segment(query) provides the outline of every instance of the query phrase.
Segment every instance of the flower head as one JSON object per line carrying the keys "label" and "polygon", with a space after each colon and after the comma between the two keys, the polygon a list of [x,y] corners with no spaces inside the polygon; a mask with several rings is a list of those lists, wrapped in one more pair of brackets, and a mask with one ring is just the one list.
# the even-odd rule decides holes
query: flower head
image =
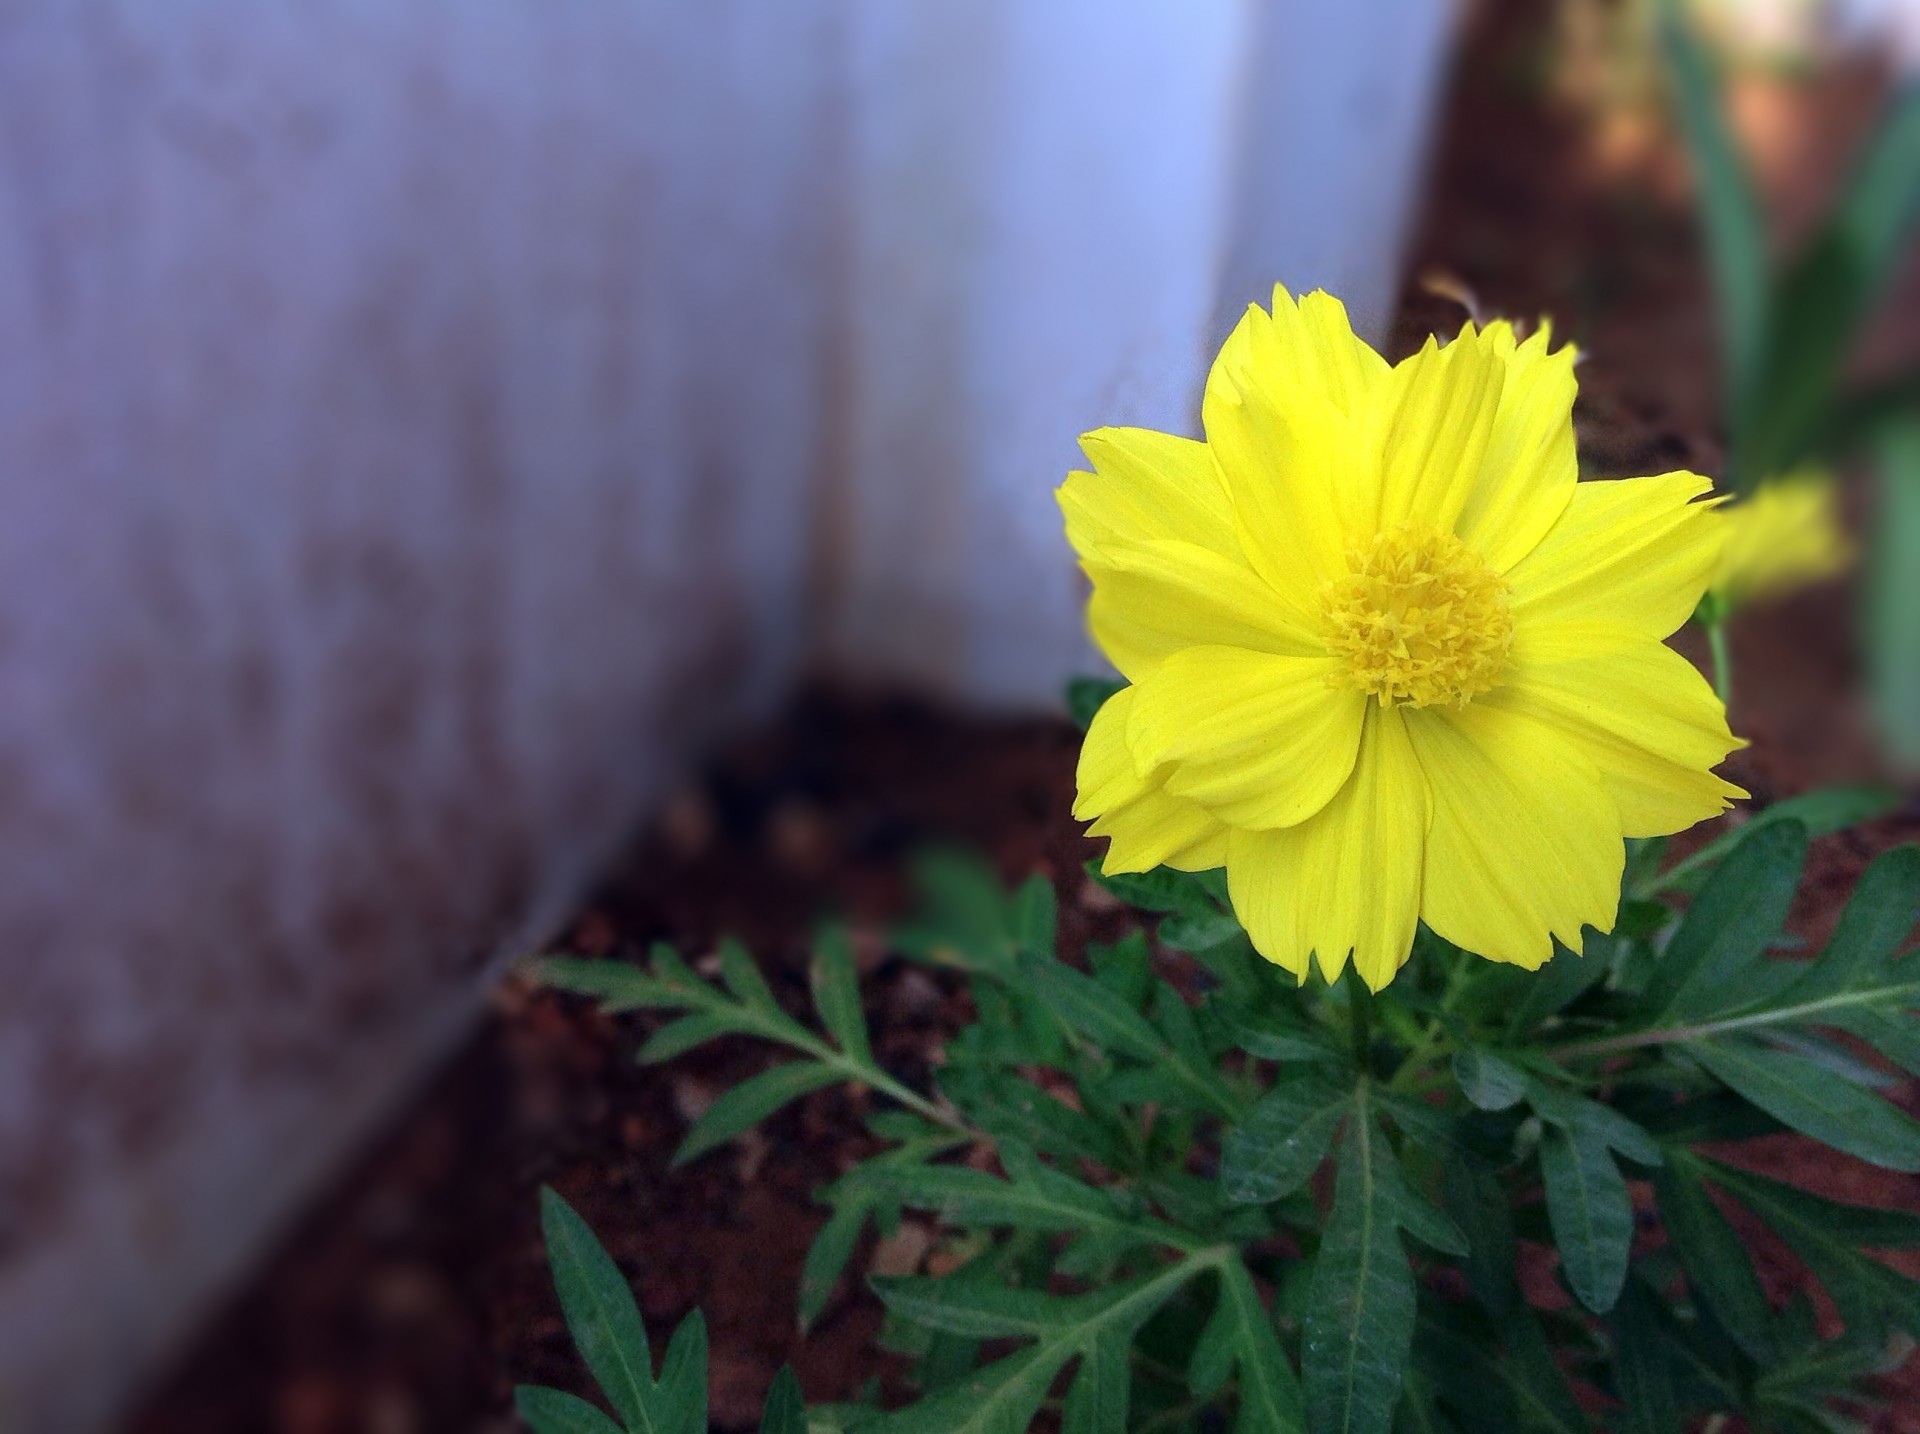
{"label": "flower head", "polygon": [[1355,336],[1337,299],[1276,291],[1272,313],[1252,307],[1225,344],[1206,383],[1203,442],[1137,429],[1100,429],[1082,439],[1093,471],[1072,474],[1059,493],[1069,535],[1092,582],[1090,629],[1130,684],[1100,709],[1082,752],[1076,813],[1110,841],[1107,871],[1226,868],[1233,907],[1260,953],[1304,979],[1315,958],[1329,981],[1350,961],[1371,988],[1384,987],[1408,956],[1418,920],[1467,951],[1532,968],[1615,917],[1625,837],[1670,833],[1718,812],[1742,792],[1710,771],[1737,743],[1707,682],[1662,641],[1691,614],[1713,569],[1722,536],[1696,474],[1578,484],[1572,423],[1573,354],[1496,322],[1392,366]]}
{"label": "flower head", "polygon": [[1726,536],[1708,590],[1728,609],[1761,599],[1779,596],[1841,572],[1852,559],[1852,547],[1839,522],[1836,485],[1828,474],[1812,470],[1803,470],[1763,483],[1753,494],[1720,510],[1718,518]]}

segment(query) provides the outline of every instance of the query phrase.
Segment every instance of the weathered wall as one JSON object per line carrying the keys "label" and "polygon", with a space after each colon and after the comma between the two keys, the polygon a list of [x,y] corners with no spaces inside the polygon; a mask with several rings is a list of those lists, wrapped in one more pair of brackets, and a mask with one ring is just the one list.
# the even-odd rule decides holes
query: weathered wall
{"label": "weathered wall", "polygon": [[[1417,95],[1388,125],[1353,119],[1338,74],[1291,103],[1298,134],[1256,136],[1259,89],[1295,12],[1287,4],[993,0],[635,3],[621,0],[12,0],[0,20],[0,858],[0,1430],[92,1427],[356,1135],[462,1027],[488,972],[544,929],[609,842],[704,740],[816,659],[996,700],[1038,701],[1086,657],[1076,583],[1050,498],[1082,428],[1106,421],[1188,426],[1217,320],[1276,276],[1311,283],[1329,245],[1383,284],[1409,196],[1402,179],[1436,55],[1426,41],[1354,47],[1338,62]],[[1287,219],[1260,195],[1288,154],[1342,134],[1355,156]],[[1355,24],[1428,13],[1424,0],[1367,0]],[[1346,183],[1381,154],[1386,196]]]}

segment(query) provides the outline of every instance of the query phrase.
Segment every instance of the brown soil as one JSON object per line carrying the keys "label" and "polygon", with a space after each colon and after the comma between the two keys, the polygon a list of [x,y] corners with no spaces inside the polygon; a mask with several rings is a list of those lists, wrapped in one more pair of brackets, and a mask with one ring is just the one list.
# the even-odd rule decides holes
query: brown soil
{"label": "brown soil", "polygon": [[[798,1268],[820,1216],[808,1193],[865,1152],[859,1097],[829,1089],[780,1114],[757,1136],[670,1173],[667,1161],[689,1115],[717,1090],[765,1065],[767,1051],[731,1042],[649,1071],[630,1061],[648,1018],[613,1020],[509,981],[474,1039],[304,1223],[130,1421],[135,1434],[463,1434],[516,1429],[508,1401],[516,1380],[581,1387],[539,1243],[535,1191],[551,1182],[585,1214],[632,1276],[656,1338],[697,1304],[710,1321],[716,1425],[748,1428],[777,1365],[792,1359],[812,1400],[844,1397],[893,1368],[874,1347],[878,1309],[853,1280],[804,1341],[793,1330]],[[896,699],[810,696],[676,799],[569,925],[560,944],[589,953],[634,955],[663,937],[698,955],[724,932],[744,937],[779,984],[798,996],[810,924],[826,909],[850,916],[859,932],[870,1020],[884,1061],[914,1081],[965,1013],[950,989],[889,956],[878,933],[905,903],[905,856],[932,839],[990,852],[1009,876],[1046,870],[1061,887],[1064,943],[1110,938],[1128,918],[1087,890],[1080,864],[1095,853],[1069,815],[1076,735],[1061,722],[965,720]],[[1579,420],[1584,452],[1596,472],[1717,468],[1711,318],[1669,146],[1615,144],[1624,124],[1563,98],[1537,34],[1500,7],[1479,15],[1453,93],[1412,273],[1442,270],[1472,285],[1487,313],[1551,317],[1588,352]],[[1735,725],[1755,740],[1733,774],[1763,799],[1830,781],[1882,776],[1862,704],[1848,592],[1830,588],[1747,619],[1735,637],[1741,686]],[[1920,1184],[1783,1139],[1758,1152],[1767,1169],[1855,1197],[1920,1209]],[[1869,830],[1821,843],[1800,921],[1823,926],[1873,851],[1920,833],[1920,802]],[[1459,324],[1459,310],[1411,284],[1394,348]],[[1857,123],[1856,84],[1810,108],[1833,122],[1804,143],[1839,144]],[[1920,1374],[1910,1364],[1877,1431],[1920,1430]],[[1878,351],[1920,354],[1920,308],[1909,285]],[[1759,1257],[1771,1289],[1791,1288],[1793,1268],[1762,1243]]]}

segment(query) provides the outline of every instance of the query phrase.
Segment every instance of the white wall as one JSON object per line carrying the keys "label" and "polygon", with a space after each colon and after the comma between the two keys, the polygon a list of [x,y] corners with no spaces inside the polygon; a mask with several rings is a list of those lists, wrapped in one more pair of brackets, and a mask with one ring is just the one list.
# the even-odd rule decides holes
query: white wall
{"label": "white wall", "polygon": [[[698,746],[817,657],[994,701],[1042,701],[1085,656],[1077,584],[1050,499],[1083,428],[1125,420],[1188,428],[1219,319],[1271,279],[1352,278],[1360,312],[1383,316],[1438,39],[1415,0],[1345,6],[1325,73],[1287,58],[1287,33],[1333,12],[1256,3],[703,0],[687,7],[625,0],[13,0],[0,15],[0,919],[0,1429],[93,1428],[335,1159],[464,1026],[488,974],[553,921],[593,863]],[[1352,96],[1400,95],[1378,126]],[[1263,90],[1289,73],[1283,123]]]}

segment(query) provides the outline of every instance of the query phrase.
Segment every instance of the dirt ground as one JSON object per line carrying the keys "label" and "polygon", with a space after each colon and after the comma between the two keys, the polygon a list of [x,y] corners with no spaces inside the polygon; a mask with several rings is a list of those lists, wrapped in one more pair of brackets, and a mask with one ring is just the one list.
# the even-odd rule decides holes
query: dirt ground
{"label": "dirt ground", "polygon": [[[578,1206],[632,1275],[656,1336],[697,1304],[710,1322],[716,1426],[748,1428],[777,1365],[791,1359],[811,1400],[843,1397],[891,1366],[874,1348],[879,1308],[852,1280],[804,1341],[793,1330],[798,1272],[820,1215],[808,1193],[866,1152],[855,1096],[829,1089],[781,1113],[756,1137],[669,1173],[668,1159],[689,1118],[716,1090],[765,1066],[768,1051],[731,1042],[651,1071],[631,1063],[647,1019],[612,1020],[509,981],[473,1040],[312,1212],[135,1414],[133,1434],[506,1434],[515,1381],[581,1386],[540,1247],[535,1191],[550,1182]],[[821,690],[802,698],[769,730],[732,748],[638,839],[555,945],[592,954],[636,954],[661,937],[699,954],[724,932],[742,936],[789,992],[801,991],[808,932],[823,910],[847,914],[859,930],[869,1016],[883,1060],[913,1081],[964,1013],[950,989],[888,955],[880,933],[905,903],[905,857],[931,840],[989,851],[1009,875],[1044,870],[1061,886],[1064,942],[1112,938],[1129,918],[1088,892],[1080,865],[1096,853],[1069,815],[1076,736],[1062,721],[964,719],[900,698]],[[1430,197],[1392,352],[1460,323],[1460,309],[1419,282],[1437,272],[1466,283],[1489,314],[1548,315],[1587,352],[1578,420],[1586,462],[1605,474],[1719,467],[1712,326],[1676,157],[1644,110],[1596,101],[1532,23],[1490,6],[1472,23],[1438,142]],[[1848,589],[1840,584],[1746,618],[1734,636],[1740,683],[1734,726],[1753,740],[1731,771],[1763,801],[1830,781],[1884,778],[1863,703]],[[1843,76],[1813,91],[1742,96],[1750,132],[1764,138],[1785,110],[1797,150],[1768,181],[1783,226],[1798,223],[1864,113],[1866,87]],[[1800,922],[1824,925],[1873,851],[1920,833],[1920,799],[1867,831],[1821,842]],[[1767,1169],[1865,1199],[1920,1208],[1920,1184],[1781,1139],[1758,1152]],[[1881,358],[1920,356],[1920,289],[1905,286],[1874,346]],[[1898,1377],[1899,1406],[1876,1430],[1920,1431],[1920,1370]],[[1783,1295],[1797,1276],[1764,1244],[1757,1255],[1771,1287]]]}

